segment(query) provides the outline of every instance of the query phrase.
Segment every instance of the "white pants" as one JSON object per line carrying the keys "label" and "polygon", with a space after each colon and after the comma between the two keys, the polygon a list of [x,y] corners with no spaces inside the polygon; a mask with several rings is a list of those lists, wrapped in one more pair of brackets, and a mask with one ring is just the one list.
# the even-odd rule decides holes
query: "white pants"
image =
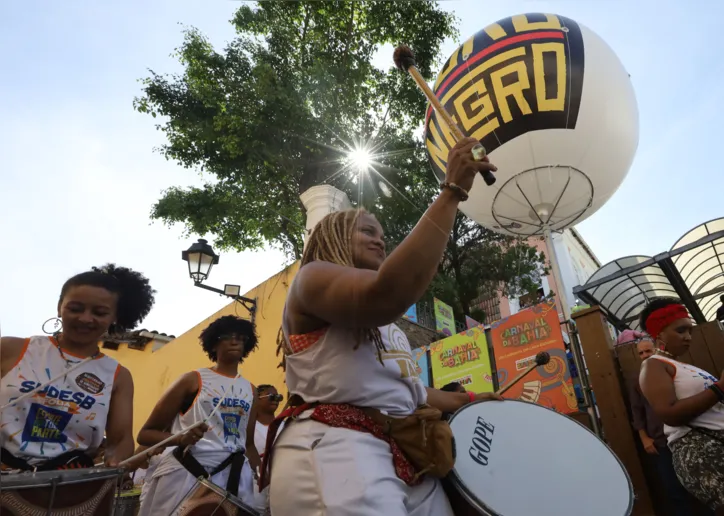
{"label": "white pants", "polygon": [[439,480],[428,477],[419,485],[410,488],[395,473],[389,444],[368,433],[333,427],[311,420],[291,422],[275,442],[270,486],[270,501],[272,516],[453,516],[452,510]]}
{"label": "white pants", "polygon": [[[147,489],[143,498],[138,516],[169,516],[173,514],[174,510],[186,497],[197,484],[196,480],[185,468],[181,467],[164,473],[159,469],[151,478],[147,477],[146,482]],[[260,495],[253,479],[253,471],[246,460],[241,475],[237,497],[249,506],[261,512],[265,510],[266,500],[266,491]],[[225,490],[230,468],[212,476],[209,480]]]}

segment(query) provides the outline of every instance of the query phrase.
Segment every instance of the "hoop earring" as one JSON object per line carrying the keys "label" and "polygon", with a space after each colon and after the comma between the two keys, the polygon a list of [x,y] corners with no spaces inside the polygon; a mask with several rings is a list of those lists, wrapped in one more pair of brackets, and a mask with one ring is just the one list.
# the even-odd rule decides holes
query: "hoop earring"
{"label": "hoop earring", "polygon": [[[62,332],[63,327],[62,320],[58,317],[54,317],[45,321],[42,326],[42,330],[45,334],[49,335],[53,335],[57,333]],[[53,329],[49,331],[50,327]]]}

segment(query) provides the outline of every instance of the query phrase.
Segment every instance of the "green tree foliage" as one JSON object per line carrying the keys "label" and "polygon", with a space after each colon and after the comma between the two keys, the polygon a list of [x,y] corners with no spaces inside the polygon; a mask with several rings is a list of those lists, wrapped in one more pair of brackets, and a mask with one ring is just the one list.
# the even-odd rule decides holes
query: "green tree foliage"
{"label": "green tree foliage", "polygon": [[[176,54],[184,69],[178,76],[150,72],[134,108],[157,118],[168,142],[160,149],[167,159],[204,172],[205,185],[192,188],[169,187],[154,207],[151,216],[168,224],[182,223],[190,234],[215,234],[215,245],[222,249],[259,249],[266,245],[281,247],[291,259],[302,256],[305,212],[298,195],[316,184],[330,183],[379,215],[394,245],[408,233],[438,190],[418,132],[427,103],[410,78],[393,68],[381,69],[372,64],[381,49],[391,55],[393,46],[403,42],[413,47],[421,74],[429,80],[439,64],[438,54],[443,40],[457,36],[454,17],[429,1],[357,1],[312,0],[295,2],[261,2],[240,7],[231,21],[237,36],[218,52],[198,30],[190,28]],[[455,306],[456,312],[470,312],[470,303],[480,290],[502,285],[518,286],[527,274],[535,274],[541,260],[533,251],[481,228],[460,216],[437,281],[431,290]],[[374,171],[357,177],[346,163],[347,151],[364,141],[375,149]]]}

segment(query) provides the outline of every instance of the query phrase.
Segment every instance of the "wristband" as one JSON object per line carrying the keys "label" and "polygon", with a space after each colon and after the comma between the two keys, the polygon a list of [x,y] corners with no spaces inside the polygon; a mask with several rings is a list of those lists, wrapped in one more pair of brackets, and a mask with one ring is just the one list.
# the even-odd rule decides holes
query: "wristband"
{"label": "wristband", "polygon": [[475,401],[475,394],[472,392],[468,392],[466,393],[468,396],[469,400],[471,403]]}
{"label": "wristband", "polygon": [[716,382],[709,387],[707,388],[710,390],[717,396],[719,402],[720,402],[724,403],[724,390],[722,390]]}

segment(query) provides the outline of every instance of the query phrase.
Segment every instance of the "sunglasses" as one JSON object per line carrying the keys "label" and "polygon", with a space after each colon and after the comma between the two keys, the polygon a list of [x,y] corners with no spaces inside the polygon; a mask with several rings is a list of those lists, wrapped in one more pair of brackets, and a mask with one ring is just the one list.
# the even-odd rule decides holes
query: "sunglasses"
{"label": "sunglasses", "polygon": [[248,339],[246,335],[242,335],[234,333],[230,334],[225,334],[221,335],[218,337],[218,341],[229,340],[235,340],[239,342],[246,343]]}
{"label": "sunglasses", "polygon": [[280,394],[268,394],[260,396],[259,395],[259,399],[264,398],[270,398],[270,401],[281,402],[284,398],[284,396]]}

